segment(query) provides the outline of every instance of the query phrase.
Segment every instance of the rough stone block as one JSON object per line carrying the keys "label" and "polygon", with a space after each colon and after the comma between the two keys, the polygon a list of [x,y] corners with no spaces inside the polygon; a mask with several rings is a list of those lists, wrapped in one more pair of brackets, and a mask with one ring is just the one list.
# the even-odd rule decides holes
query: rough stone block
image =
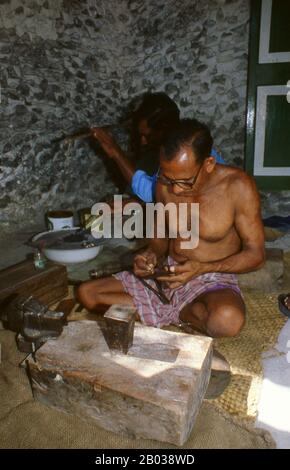
{"label": "rough stone block", "polygon": [[45,404],[94,422],[105,429],[135,437],[149,438],[181,445],[186,441],[192,429],[209,381],[212,352],[212,338],[162,330],[137,324],[134,333],[134,342],[127,355],[110,351],[105,341],[98,323],[93,321],[70,322],[58,339],[48,341],[36,352],[36,362],[31,359],[27,360],[35,398]]}

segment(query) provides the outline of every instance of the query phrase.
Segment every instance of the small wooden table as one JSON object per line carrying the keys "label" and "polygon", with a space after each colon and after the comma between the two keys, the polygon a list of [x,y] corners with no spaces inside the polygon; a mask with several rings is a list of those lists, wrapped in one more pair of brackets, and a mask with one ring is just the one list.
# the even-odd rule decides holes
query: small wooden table
{"label": "small wooden table", "polygon": [[0,271],[0,303],[13,294],[31,295],[42,302],[49,305],[65,297],[68,292],[68,284],[66,266],[58,265],[49,261],[48,261],[44,269],[36,269],[32,260],[27,260],[8,267]]}

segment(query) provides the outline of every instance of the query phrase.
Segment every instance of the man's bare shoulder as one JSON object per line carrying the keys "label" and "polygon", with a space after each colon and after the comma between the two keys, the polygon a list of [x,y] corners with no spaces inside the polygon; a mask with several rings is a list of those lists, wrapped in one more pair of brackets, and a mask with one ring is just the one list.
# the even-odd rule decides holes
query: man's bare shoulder
{"label": "man's bare shoulder", "polygon": [[238,196],[243,195],[243,197],[259,197],[258,192],[254,178],[247,174],[246,172],[239,168],[230,166],[224,166],[221,170],[221,176],[224,181],[226,181],[228,189],[230,194]]}

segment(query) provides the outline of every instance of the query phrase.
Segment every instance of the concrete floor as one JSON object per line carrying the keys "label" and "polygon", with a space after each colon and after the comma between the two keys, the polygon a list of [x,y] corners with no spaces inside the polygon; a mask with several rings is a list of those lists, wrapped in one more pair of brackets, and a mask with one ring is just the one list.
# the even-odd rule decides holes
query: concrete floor
{"label": "concrete floor", "polygon": [[[256,422],[256,426],[266,429],[270,432],[276,442],[278,448],[290,449],[290,409],[289,405],[290,401],[290,319],[281,331],[277,345],[271,350],[265,353],[263,359],[264,376],[260,401],[258,409],[258,416]],[[34,234],[45,230],[44,227],[38,226],[22,233],[4,234],[0,237],[0,269],[21,261],[33,253],[33,249],[24,243]],[[273,246],[289,250],[288,239],[287,240],[286,246]],[[287,272],[287,285],[290,278],[290,273]],[[290,292],[290,282],[287,291]]]}

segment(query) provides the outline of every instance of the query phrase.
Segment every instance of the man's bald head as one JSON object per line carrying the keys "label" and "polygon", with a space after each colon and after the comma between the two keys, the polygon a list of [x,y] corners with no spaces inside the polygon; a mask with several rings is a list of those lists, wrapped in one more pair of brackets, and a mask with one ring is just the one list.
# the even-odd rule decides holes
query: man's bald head
{"label": "man's bald head", "polygon": [[168,161],[172,160],[179,152],[182,147],[189,147],[191,148],[196,159],[196,163],[201,163],[210,156],[212,148],[213,140],[208,127],[204,124],[194,119],[182,119],[179,123],[171,132],[164,141],[162,151],[162,156]]}

